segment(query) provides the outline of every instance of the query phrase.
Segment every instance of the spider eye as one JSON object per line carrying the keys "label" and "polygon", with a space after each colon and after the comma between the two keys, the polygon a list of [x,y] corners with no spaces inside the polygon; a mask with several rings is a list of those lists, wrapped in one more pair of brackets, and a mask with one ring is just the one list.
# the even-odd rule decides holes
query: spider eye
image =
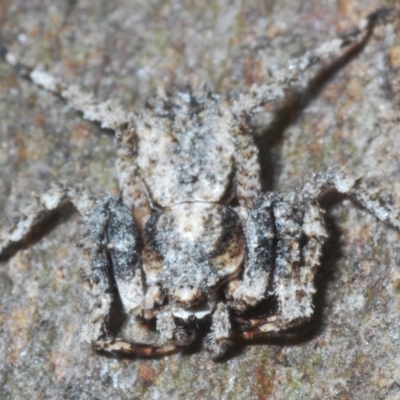
{"label": "spider eye", "polygon": [[184,304],[187,306],[193,305],[203,301],[204,299],[204,293],[198,288],[193,285],[180,285],[173,291],[172,295],[173,299],[179,303]]}

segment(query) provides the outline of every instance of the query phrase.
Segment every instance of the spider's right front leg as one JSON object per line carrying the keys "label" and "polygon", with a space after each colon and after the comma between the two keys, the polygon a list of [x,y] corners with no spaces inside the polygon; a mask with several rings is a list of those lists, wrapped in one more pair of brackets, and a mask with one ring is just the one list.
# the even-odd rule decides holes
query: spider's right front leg
{"label": "spider's right front leg", "polygon": [[[326,83],[323,77],[324,75],[332,77],[332,73],[336,72],[351,61],[356,55],[360,53],[367,44],[371,36],[376,25],[380,23],[385,23],[386,18],[391,12],[389,8],[383,7],[368,15],[366,19],[360,21],[360,28],[347,35],[324,43],[314,50],[306,52],[303,56],[290,60],[286,69],[282,69],[271,77],[270,81],[262,85],[253,85],[247,94],[240,96],[239,100],[233,103],[232,110],[236,115],[242,112],[248,114],[252,113],[255,109],[268,103],[284,99],[288,91],[301,90],[302,95],[298,102],[298,107],[304,107],[312,99],[322,86],[321,83]],[[319,62],[324,62],[331,66],[328,69],[324,68],[325,74],[313,76],[307,76],[306,70]],[[302,88],[308,87],[307,93],[303,93]]]}
{"label": "spider's right front leg", "polygon": [[87,336],[87,340],[92,343],[96,350],[103,351],[114,354],[136,355],[151,357],[170,353],[176,350],[176,346],[172,345],[158,346],[140,343],[119,338],[115,338],[126,313],[138,313],[141,309],[144,293],[143,281],[139,251],[139,234],[135,222],[129,209],[123,204],[121,199],[110,196],[105,196],[97,201],[96,207],[86,215],[87,230],[82,245],[87,261],[87,267],[86,276],[92,300],[91,308],[90,325]]}

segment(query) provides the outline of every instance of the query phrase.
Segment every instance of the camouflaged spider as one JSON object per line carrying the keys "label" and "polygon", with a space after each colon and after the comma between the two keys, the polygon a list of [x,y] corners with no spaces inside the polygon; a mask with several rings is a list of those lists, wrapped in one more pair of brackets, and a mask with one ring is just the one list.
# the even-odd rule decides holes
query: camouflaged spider
{"label": "camouflaged spider", "polygon": [[[59,185],[40,197],[24,218],[1,236],[0,255],[25,238],[33,226],[41,222],[44,215],[66,201],[71,201],[82,215],[86,225],[86,233],[80,243],[86,257],[85,273],[92,301],[88,339],[95,349],[110,353],[155,356],[170,353],[193,343],[198,333],[197,321],[209,321],[210,329],[205,341],[205,346],[213,358],[221,358],[233,340],[247,340],[283,331],[308,320],[313,312],[314,278],[326,236],[322,210],[318,201],[325,190],[330,187],[346,195],[381,220],[400,230],[400,225],[393,212],[365,189],[360,179],[353,179],[334,169],[317,175],[296,191],[282,195],[275,192],[261,193],[257,152],[248,123],[251,116],[260,106],[283,98],[304,70],[319,60],[340,54],[343,46],[361,47],[367,42],[377,18],[375,13],[352,40],[335,40],[293,62],[290,68],[261,87],[253,86],[250,92],[229,105],[207,90],[177,92],[171,95],[161,95],[138,114],[128,114],[108,102],[98,103],[75,87],[69,86],[40,69],[31,69],[18,62],[7,50],[2,49],[2,56],[19,74],[63,98],[88,120],[100,122],[102,127],[114,131],[121,196],[108,195],[95,199],[82,189]],[[155,319],[162,343],[146,344],[120,338],[113,334],[122,314],[129,314],[148,321]],[[277,306],[274,314],[245,318],[245,312],[269,298],[274,298]]]}

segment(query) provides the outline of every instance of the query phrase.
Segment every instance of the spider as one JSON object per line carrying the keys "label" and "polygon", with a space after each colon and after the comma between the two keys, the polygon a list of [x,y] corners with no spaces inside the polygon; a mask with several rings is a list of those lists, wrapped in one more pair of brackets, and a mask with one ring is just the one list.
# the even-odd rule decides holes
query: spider
{"label": "spider", "polygon": [[[316,175],[301,187],[291,193],[261,192],[258,152],[251,134],[250,119],[266,103],[284,99],[285,93],[294,86],[302,72],[320,60],[339,54],[345,49],[346,54],[363,49],[382,12],[376,12],[368,17],[362,28],[351,37],[333,40],[293,62],[291,68],[262,86],[252,86],[250,91],[229,104],[207,88],[179,90],[161,94],[140,111],[127,113],[109,101],[101,103],[39,68],[32,69],[20,63],[14,55],[2,47],[1,56],[19,75],[63,98],[88,120],[100,123],[101,127],[114,131],[120,195],[95,197],[83,188],[58,184],[37,199],[23,218],[8,230],[1,233],[0,256],[7,255],[53,210],[69,200],[84,218],[85,234],[79,244],[85,256],[84,273],[91,299],[90,327],[87,339],[97,351],[120,355],[161,356],[190,346],[200,336],[198,326],[204,322],[210,325],[204,344],[213,359],[222,357],[234,341],[259,338],[285,331],[309,320],[313,313],[314,278],[320,262],[321,250],[327,236],[320,199],[326,189],[333,189],[349,198],[379,219],[400,231],[400,224],[393,211],[365,188],[362,179],[351,177],[334,168]],[[143,343],[119,337],[118,333],[126,314],[155,324],[160,337],[157,343]],[[272,298],[276,305],[270,313],[266,311],[257,316],[248,312]]]}

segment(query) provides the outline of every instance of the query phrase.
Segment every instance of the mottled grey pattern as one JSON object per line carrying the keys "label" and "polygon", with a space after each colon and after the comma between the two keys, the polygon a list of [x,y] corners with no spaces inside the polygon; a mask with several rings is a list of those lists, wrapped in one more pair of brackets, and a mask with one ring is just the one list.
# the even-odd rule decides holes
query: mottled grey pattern
{"label": "mottled grey pattern", "polygon": [[[195,94],[191,88],[171,94],[159,94],[153,104],[149,103],[146,110],[133,114],[112,106],[111,102],[99,103],[90,96],[37,68],[32,69],[20,63],[13,54],[3,49],[3,57],[20,75],[63,98],[87,119],[100,122],[101,126],[115,131],[122,198],[104,197],[82,211],[80,205],[88,198],[77,191],[73,192],[77,201],[68,193],[53,200],[49,211],[58,207],[64,199],[70,199],[83,214],[86,225],[86,233],[82,246],[88,263],[84,272],[92,299],[87,339],[97,350],[116,355],[121,354],[151,356],[166,354],[192,344],[197,337],[199,323],[211,321],[211,329],[207,336],[206,347],[213,359],[221,358],[234,340],[249,340],[286,330],[309,320],[313,313],[314,279],[327,235],[319,202],[325,190],[331,188],[355,201],[381,220],[400,230],[400,223],[396,211],[360,185],[360,181],[333,169],[319,175],[293,193],[289,193],[283,198],[274,193],[261,194],[257,153],[248,123],[258,108],[273,100],[268,84],[241,96],[232,107],[222,102],[206,88]],[[46,215],[46,202],[42,200],[15,225],[2,234],[3,242],[0,246],[0,257],[22,243]],[[148,320],[156,319],[162,343],[146,343],[118,336],[124,313]],[[389,13],[383,10],[370,15],[351,40],[350,52],[365,45],[376,24]],[[271,299],[276,300],[276,308],[264,309],[258,315],[248,316],[245,312]],[[134,220],[136,196],[149,213]],[[292,68],[301,71],[314,61],[294,64]],[[325,45],[325,52],[337,52],[338,44]],[[269,214],[268,218],[254,219],[256,213]],[[347,37],[342,47],[349,46]],[[139,227],[144,227],[142,239]]]}
{"label": "mottled grey pattern", "polygon": [[[41,397],[63,398],[67,397],[92,398],[103,396],[107,393],[124,398],[139,396],[149,398],[179,397],[185,394],[195,397],[235,397],[264,398],[268,394],[273,394],[277,398],[302,398],[306,392],[308,398],[332,397],[334,393],[345,397],[350,393],[360,395],[368,386],[368,394],[363,398],[396,398],[396,383],[394,377],[400,375],[395,373],[395,366],[390,360],[390,337],[395,338],[397,324],[393,314],[396,296],[395,241],[396,235],[381,224],[375,224],[372,219],[360,218],[360,212],[353,208],[347,214],[352,222],[342,234],[344,256],[340,266],[337,261],[335,266],[341,275],[335,275],[335,280],[329,286],[326,292],[319,287],[316,305],[320,304],[321,298],[325,294],[328,304],[322,316],[327,319],[320,327],[324,328],[312,339],[308,339],[300,346],[287,345],[267,347],[259,345],[253,348],[247,348],[245,352],[224,363],[213,366],[199,353],[191,356],[191,363],[196,363],[196,381],[191,381],[190,374],[185,372],[191,369],[187,364],[188,358],[177,356],[157,361],[145,362],[138,360],[133,363],[115,363],[111,360],[92,356],[82,358],[82,353],[87,352],[87,346],[80,346],[73,332],[78,332],[86,313],[74,315],[74,311],[68,310],[69,305],[79,304],[81,291],[78,285],[75,290],[66,292],[62,288],[69,282],[77,282],[76,275],[63,276],[64,264],[68,264],[68,271],[75,271],[83,265],[78,252],[69,246],[76,240],[72,231],[69,240],[63,242],[63,231],[67,233],[75,225],[68,223],[56,231],[62,233],[57,236],[50,235],[30,249],[24,249],[11,260],[10,269],[5,272],[15,284],[12,295],[13,305],[6,300],[10,297],[6,279],[2,298],[4,307],[8,304],[7,308],[2,308],[2,323],[7,333],[13,327],[20,330],[13,342],[6,339],[7,347],[3,353],[7,355],[7,360],[11,369],[3,389],[8,394],[12,389],[15,397],[23,393],[22,382],[30,392],[41,393]],[[374,36],[373,44],[367,50],[368,63],[364,56],[351,69],[353,75],[342,76],[338,81],[349,83],[344,91],[330,86],[323,98],[319,100],[318,106],[307,111],[307,118],[301,122],[298,127],[304,127],[305,120],[308,128],[291,129],[286,143],[282,150],[286,164],[278,165],[276,169],[268,170],[268,174],[272,174],[280,180],[275,182],[276,187],[286,190],[301,180],[303,175],[309,175],[312,169],[323,170],[326,165],[337,165],[345,161],[352,166],[358,166],[356,175],[360,176],[359,172],[371,171],[368,176],[381,176],[381,184],[386,185],[389,181],[395,190],[396,186],[391,177],[396,176],[396,159],[392,148],[387,147],[385,159],[380,158],[383,154],[380,150],[386,140],[393,136],[393,121],[391,115],[390,101],[382,95],[390,87],[396,84],[394,80],[379,83],[379,77],[386,75],[386,79],[392,79],[388,67],[396,68],[396,47],[394,46],[385,61],[382,57],[383,50],[389,48],[393,42],[393,29],[396,25],[389,24],[383,29],[379,28]],[[238,58],[229,64],[233,66],[233,89],[238,88],[243,92],[243,79],[239,85],[235,79],[243,73],[254,71],[253,75],[246,75],[247,83],[255,79],[263,80],[263,54],[268,55],[268,69],[279,80],[275,64],[276,56],[280,57],[280,65],[285,65],[287,54],[300,53],[296,46],[296,38],[291,45],[288,37],[299,37],[302,44],[307,43],[304,47],[311,47],[316,41],[311,28],[305,36],[299,26],[310,24],[303,16],[321,21],[321,17],[339,21],[337,27],[342,30],[349,27],[349,17],[354,22],[367,12],[362,6],[347,6],[341,1],[341,14],[335,14],[335,10],[328,5],[323,6],[332,11],[319,14],[318,7],[300,10],[298,19],[290,20],[289,13],[283,14],[290,25],[290,34],[286,37],[281,35],[285,30],[278,7],[271,7],[265,15],[266,26],[261,23],[263,12],[258,13],[257,24],[251,25],[244,25],[254,30],[252,35],[243,37],[231,43],[235,46],[243,41],[252,49],[249,54],[259,54],[248,61],[242,62],[243,58]],[[115,183],[105,181],[106,175],[97,166],[109,166],[112,158],[107,141],[102,138],[92,138],[89,153],[82,153],[79,147],[83,140],[88,140],[93,135],[82,136],[82,125],[78,125],[77,129],[69,129],[78,121],[76,117],[64,121],[62,112],[57,114],[58,107],[51,104],[46,111],[48,117],[54,117],[64,129],[63,139],[68,138],[70,132],[75,132],[72,141],[74,155],[60,169],[61,176],[71,178],[71,166],[83,167],[81,177],[86,177],[91,186],[97,189],[115,187]],[[228,45],[226,39],[233,30],[229,25],[223,25],[224,21],[241,21],[252,16],[253,5],[249,3],[244,8],[231,4],[226,8],[227,4],[221,5],[221,9],[211,11],[224,16],[215,22],[222,42],[218,41],[219,53],[213,53],[214,73],[221,74],[217,66],[223,63],[225,55],[220,52]],[[115,76],[106,64],[97,63],[96,58],[101,52],[92,52],[88,58],[90,66],[85,70],[91,71],[89,75],[82,67],[82,58],[61,57],[54,52],[52,66],[55,60],[69,59],[73,68],[80,65],[81,69],[77,75],[79,81],[89,86],[96,80],[96,72],[100,71],[101,81],[99,87],[100,97],[107,98],[104,91],[110,76]],[[63,30],[57,32],[63,44],[67,44],[63,40],[68,37],[68,45],[73,52],[76,46],[71,39],[71,28],[75,29],[78,14],[73,12],[71,18],[61,22],[54,17],[60,11],[53,7],[43,14],[51,16],[43,26],[45,30],[63,23]],[[35,138],[35,144],[42,143],[41,132],[49,131],[49,143],[53,142],[52,133],[57,142],[60,137],[58,129],[38,128],[44,119],[41,114],[32,124],[25,125],[24,136]],[[97,38],[108,33],[107,26],[114,27],[116,21],[122,21],[129,13],[117,13],[124,9],[123,4],[117,4],[114,13],[109,8],[104,10],[104,19],[101,30],[96,28]],[[46,146],[37,145],[34,152],[28,146],[23,150],[16,134],[16,142],[8,142],[11,149],[20,148],[18,156],[22,162],[26,156],[29,167],[39,166],[37,157]],[[226,307],[220,302],[215,312],[221,322],[221,327],[212,326],[210,331],[215,332],[215,338],[224,338],[228,332]],[[135,11],[126,23],[126,33],[131,32],[144,32],[143,27],[140,23],[145,7],[135,4]],[[12,190],[7,207],[8,211],[17,208],[20,201],[15,200],[27,197],[26,189],[18,191],[21,186],[18,182],[22,182],[21,178],[13,182]],[[57,165],[68,152],[65,142],[62,148],[58,145],[52,155],[40,169],[43,173],[43,166],[47,166]],[[157,70],[164,71],[170,70],[182,75],[185,64],[178,64],[173,56],[173,64],[168,66],[169,55],[162,61],[157,63]],[[178,9],[186,24],[185,29],[187,33],[193,26],[193,32],[200,32],[203,28],[207,33],[207,26],[191,24],[191,16],[184,7]],[[207,34],[198,37],[200,47],[183,45],[180,50],[185,49],[190,64],[190,60],[207,40]],[[22,84],[26,98],[30,92],[33,99],[40,93],[40,104],[46,105],[46,98],[50,100],[51,96],[46,95],[36,89],[31,88],[26,84]],[[52,265],[40,264],[51,257],[51,250],[48,245],[58,240],[59,261]],[[355,99],[364,91],[369,94],[366,99],[358,97],[357,105],[351,105],[346,112],[347,105],[336,98],[343,99],[348,93]],[[35,169],[26,168],[21,171],[20,177],[33,173],[29,186],[34,188],[37,178],[45,181],[45,175],[35,175]],[[33,32],[34,21],[31,17],[31,22],[24,25],[14,21],[13,32]],[[129,64],[120,55],[117,59],[112,56],[113,63],[121,61],[118,65],[114,64],[115,70],[127,67],[127,71],[131,71],[136,61]],[[142,95],[149,89],[145,78],[140,86],[135,86],[135,79],[131,74],[125,82],[131,82],[128,88],[138,87]],[[135,53],[145,61],[146,65],[151,67],[152,60],[148,53],[137,50],[140,46],[135,49]],[[271,40],[271,51],[265,45],[260,34],[267,26],[266,37],[270,39],[278,38],[278,42]],[[309,71],[305,70],[291,81],[296,83],[296,78],[301,85],[305,82]],[[57,324],[57,335],[53,335],[50,341],[42,342],[45,335],[54,331],[50,324]],[[108,42],[104,40],[105,45],[112,49],[127,48],[119,42]],[[44,36],[36,31],[35,35],[40,35],[41,52],[49,41],[50,36]],[[385,194],[380,196],[385,204],[396,201],[396,191],[392,197]],[[201,71],[208,61],[207,57],[198,58],[197,71]],[[89,49],[95,42],[89,28],[81,37],[87,37],[90,42]],[[106,157],[100,163],[88,162],[90,153],[93,160],[98,159],[105,150]],[[45,371],[48,365],[51,377],[56,370],[56,375],[53,381],[46,380]],[[159,10],[164,19],[174,8],[167,7]],[[219,83],[219,88],[225,88],[230,75],[226,75]],[[132,337],[143,337],[143,328],[138,327]],[[18,313],[18,304],[22,307],[25,296],[29,300],[24,307],[24,313]],[[124,100],[132,100],[129,91],[119,93]],[[349,139],[345,147],[341,147],[337,137]],[[386,360],[384,370],[379,369],[379,357]],[[69,76],[68,80],[72,81],[68,68],[57,76]],[[32,55],[31,61],[46,59],[48,56],[41,54],[38,58]],[[57,299],[57,293],[61,294],[62,304],[54,303],[52,299]],[[175,27],[171,27],[167,30],[172,33],[171,40],[180,39],[173,34]],[[30,332],[29,338],[23,335],[25,323]],[[363,358],[362,355],[367,345],[370,358]],[[355,142],[353,137],[359,129],[363,133]],[[41,324],[39,329],[35,322],[35,314],[40,318]],[[15,79],[10,79],[9,85],[14,86],[20,83]],[[340,217],[336,221],[344,226],[347,220]],[[283,40],[282,52],[278,46],[280,34]],[[257,37],[258,43],[245,42],[252,37]],[[363,385],[358,385],[355,376],[362,377]],[[23,265],[27,265],[27,256],[32,270],[24,269]],[[354,152],[355,146],[359,146],[362,162],[357,152]],[[328,157],[325,163],[319,160],[325,153]],[[84,15],[83,2],[79,7],[79,13]],[[145,23],[151,32],[156,25]],[[6,175],[4,190],[8,190],[8,179]],[[375,259],[377,250],[385,255]],[[43,353],[44,348],[53,349],[52,353]],[[246,45],[237,54],[246,54]],[[357,330],[353,330],[353,321],[358,321]],[[304,379],[313,375],[313,384]],[[168,74],[162,72],[161,78],[168,80]],[[117,30],[119,36],[123,38],[125,31]],[[328,99],[332,109],[322,103]],[[165,322],[163,332],[168,331],[168,322]],[[317,28],[315,35],[320,35],[323,29]],[[312,155],[300,163],[306,153]],[[301,225],[301,221],[293,217],[295,224]],[[275,28],[267,21],[277,21]],[[373,232],[373,241],[377,246],[370,248]],[[234,25],[236,30],[244,28],[239,24]],[[268,14],[273,9],[275,15],[270,18]],[[340,117],[335,120],[336,111],[332,112],[334,107]],[[346,348],[345,355],[340,351],[340,347]],[[19,97],[7,99],[14,103]],[[367,190],[374,192],[374,188],[371,184]],[[291,199],[284,197],[283,202],[287,201],[291,204]],[[317,367],[322,359],[324,368]],[[340,365],[340,370],[335,371],[334,365]],[[363,80],[360,86],[358,78],[362,75]],[[372,105],[374,111],[368,110],[368,104]],[[35,291],[36,281],[39,285],[39,291]],[[31,309],[36,310],[34,314],[27,314]],[[337,126],[341,131],[329,130]],[[378,260],[379,268],[372,268]],[[65,319],[68,323],[67,327],[61,323]],[[135,44],[135,33],[130,37]],[[98,151],[98,140],[103,148]],[[24,105],[23,96],[18,105]],[[19,118],[23,121],[24,117],[19,111]],[[360,69],[360,66],[368,65],[367,69]],[[57,288],[47,286],[53,282]],[[362,260],[363,264],[358,265],[356,260]],[[80,49],[85,49],[85,44],[82,42]],[[364,88],[371,76],[367,90]],[[391,249],[389,255],[386,249],[389,245]],[[368,149],[367,154],[363,153],[366,145]],[[190,43],[190,35],[184,38]],[[12,129],[3,131],[13,134]],[[374,298],[373,304],[366,300]],[[212,55],[212,46],[207,51]],[[334,144],[335,151],[328,147]],[[350,307],[343,307],[342,304],[350,304]],[[385,170],[384,178],[379,174]],[[299,242],[303,249],[304,240]],[[46,207],[52,201],[45,201]],[[365,385],[366,379],[372,385]],[[337,214],[340,206],[333,211]],[[318,371],[324,370],[323,377]],[[53,27],[51,37],[55,37]],[[384,217],[381,209],[378,214]],[[36,6],[33,1],[29,7]],[[384,303],[386,311],[381,310]],[[30,54],[39,54],[35,50]],[[150,74],[154,74],[155,70],[150,70]],[[333,221],[329,220],[330,229]],[[336,239],[337,230],[332,240]],[[65,254],[72,256],[65,259]],[[163,377],[165,372],[168,382]],[[58,45],[52,49],[62,48]],[[21,44],[24,39],[21,33]],[[386,294],[387,300],[382,303]],[[372,298],[368,292],[374,293]],[[4,172],[9,170],[6,165]],[[31,275],[34,279],[27,280]],[[248,65],[245,70],[242,65]],[[136,171],[130,171],[133,176]],[[294,214],[300,214],[294,209]],[[314,220],[310,214],[309,220]],[[250,60],[257,60],[256,64]],[[115,87],[109,91],[116,91]],[[322,357],[319,361],[315,357]],[[357,119],[358,112],[361,118]],[[156,37],[157,27],[154,31]],[[380,121],[378,126],[375,121]],[[348,346],[353,343],[353,348]],[[40,299],[39,303],[34,299]],[[365,219],[367,224],[363,225]],[[45,252],[40,251],[46,248]],[[129,391],[124,390],[129,387]]]}

